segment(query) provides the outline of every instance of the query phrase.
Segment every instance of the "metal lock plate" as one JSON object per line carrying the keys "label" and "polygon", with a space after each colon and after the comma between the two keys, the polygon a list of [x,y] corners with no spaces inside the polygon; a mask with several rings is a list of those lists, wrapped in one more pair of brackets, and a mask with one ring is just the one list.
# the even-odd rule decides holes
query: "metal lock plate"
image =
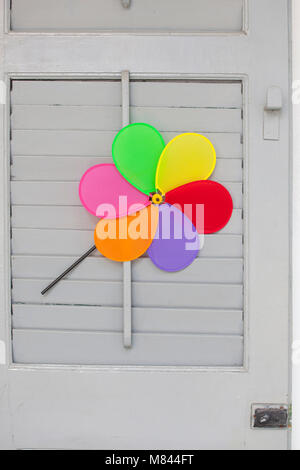
{"label": "metal lock plate", "polygon": [[259,428],[280,429],[288,427],[288,420],[289,416],[288,407],[285,405],[253,405],[252,410],[252,424],[253,428]]}

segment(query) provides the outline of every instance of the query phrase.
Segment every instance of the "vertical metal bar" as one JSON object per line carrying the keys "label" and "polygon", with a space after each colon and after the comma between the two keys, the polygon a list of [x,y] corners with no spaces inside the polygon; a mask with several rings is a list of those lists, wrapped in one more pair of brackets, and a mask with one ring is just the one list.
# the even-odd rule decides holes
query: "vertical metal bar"
{"label": "vertical metal bar", "polygon": [[[124,262],[123,265],[123,342],[125,348],[131,348],[132,344],[132,303],[131,280],[131,262]],[[130,76],[128,71],[122,71],[122,121],[123,127],[129,125],[130,121],[130,89],[129,91]]]}

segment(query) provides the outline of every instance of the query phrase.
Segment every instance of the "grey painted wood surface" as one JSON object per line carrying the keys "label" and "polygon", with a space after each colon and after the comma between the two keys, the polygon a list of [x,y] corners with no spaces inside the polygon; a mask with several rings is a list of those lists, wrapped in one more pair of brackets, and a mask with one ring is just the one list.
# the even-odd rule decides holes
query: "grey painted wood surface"
{"label": "grey painted wood surface", "polygon": [[[68,229],[78,230],[86,230],[94,228],[99,220],[94,216],[89,214],[84,207],[60,206],[23,206],[14,206],[12,213],[12,227],[15,228]],[[230,234],[239,234],[243,233],[242,209],[235,209],[229,222],[219,233]]]}
{"label": "grey painted wood surface", "polygon": [[[131,260],[123,263],[123,334],[123,346],[126,348],[132,348],[132,265]],[[122,100],[122,127],[128,126],[130,123],[130,72],[127,70],[123,70],[121,74]]]}
{"label": "grey painted wood surface", "polygon": [[[87,157],[82,158],[74,157],[56,157],[48,158],[48,156],[38,157],[21,157],[17,156],[12,159],[11,175],[13,179],[23,180],[44,181],[52,180],[56,182],[58,177],[61,181],[77,181],[89,167],[101,163],[108,163],[112,162],[111,158]],[[242,162],[238,159],[219,159],[212,177],[220,182],[242,182]],[[28,137],[30,139],[30,130]],[[45,141],[44,146],[47,145]]]}
{"label": "grey painted wood surface", "polygon": [[[97,106],[45,106],[41,105],[37,106],[30,106],[14,105],[12,112],[12,125],[15,130],[33,129],[66,130],[112,130],[117,132],[122,126],[122,121],[119,107]],[[156,125],[157,130],[172,132],[194,132],[198,131],[205,132],[223,132],[242,133],[242,128],[241,111],[237,109],[221,109],[167,108],[157,107],[155,108],[137,107],[131,109],[131,122],[146,122],[152,125]]]}
{"label": "grey painted wood surface", "polygon": [[[172,281],[177,282],[183,282],[187,281],[192,282],[196,282],[229,283],[243,283],[243,259],[239,258],[198,258],[187,268],[172,275]],[[72,264],[73,258],[64,256],[60,257],[54,256],[30,256],[12,256],[12,273],[14,278],[35,279],[49,279],[54,278],[58,271],[63,271],[64,267]],[[99,280],[122,281],[122,266],[118,263],[111,261],[99,256],[89,258],[69,275],[69,279],[80,280]],[[132,270],[132,279],[135,281],[151,281],[155,279],[160,282],[170,282],[170,277],[169,273],[157,269],[149,258],[140,258],[133,263]]]}
{"label": "grey painted wood surface", "polygon": [[[55,181],[48,182],[46,181],[41,182],[37,181],[18,181],[11,181],[11,201],[13,205],[33,205],[38,201],[39,206],[43,205],[48,206],[81,206],[81,204],[78,193],[78,188],[79,182]],[[227,188],[231,195],[235,209],[241,209],[243,204],[242,191],[242,183],[231,182],[227,182],[223,184]]]}
{"label": "grey painted wood surface", "polygon": [[97,358],[106,357],[105,364],[110,365],[161,365],[162,361],[165,365],[174,366],[194,365],[213,366],[241,366],[243,361],[243,338],[239,336],[222,336],[171,334],[146,334],[138,333],[132,335],[132,348],[124,350],[122,333],[84,332],[60,332],[32,330],[26,330],[14,330],[13,335],[14,350],[13,351],[15,362],[21,363],[82,364],[92,365],[100,363]]}
{"label": "grey painted wood surface", "polygon": [[[109,371],[68,368],[45,370],[42,366],[38,372],[29,367],[10,371],[9,378],[11,384],[11,411],[14,417],[15,443],[19,448],[78,449],[109,449],[114,450],[124,448],[131,450],[133,446],[138,449],[150,449],[152,441],[157,449],[177,449],[186,448],[209,450],[229,449],[264,450],[286,450],[286,431],[268,430],[261,430],[257,433],[250,428],[249,421],[248,405],[255,392],[249,388],[245,374],[218,372],[209,372],[152,371],[144,374],[141,370],[118,371],[112,366]],[[278,383],[276,395],[277,399],[284,395],[283,383]],[[221,415],[215,401],[209,404],[216,395],[223,406]],[[242,386],[246,387],[241,395],[230,393],[225,397],[227,390],[241,390]],[[275,381],[271,375],[268,382],[268,387],[276,385]],[[263,397],[267,392],[266,385],[258,396]],[[234,411],[228,427],[229,410]],[[157,376],[160,383],[159,387],[153,386]],[[218,429],[219,423],[222,423],[223,433]],[[204,400],[205,406],[199,403],[199,397]]]}
{"label": "grey painted wood surface", "polygon": [[18,31],[66,31],[70,30],[89,31],[97,30],[130,31],[182,31],[241,31],[243,27],[243,0],[187,0],[183,2],[179,0],[142,0],[134,1],[129,10],[124,9],[120,0],[110,0],[108,8],[107,0],[51,0],[51,4],[46,0],[12,0],[12,29]]}
{"label": "grey painted wood surface", "polygon": [[[52,230],[30,229],[12,229],[12,246],[13,254],[40,255],[66,255],[79,256],[93,241],[93,231],[71,230]],[[199,253],[199,257],[219,257],[226,258],[230,257],[239,258],[243,257],[243,248],[242,235],[222,235],[216,234],[205,238],[204,248]],[[93,255],[98,257],[98,254]]]}
{"label": "grey painted wood surface", "polygon": [[[216,83],[201,81],[201,87],[198,86],[198,81],[187,81],[183,83],[176,81],[163,81],[158,79],[154,81],[145,81],[131,80],[130,87],[130,106],[135,107],[186,107],[217,108],[242,108],[242,93],[235,83],[226,82]],[[66,106],[70,105],[83,106],[121,106],[121,91],[118,81],[72,81],[68,80],[46,81],[19,80],[14,82],[11,94],[11,101],[13,105],[58,105]]]}
{"label": "grey painted wood surface", "polygon": [[[111,146],[116,132],[98,131],[74,131],[70,130],[66,131],[62,130],[58,131],[39,130],[15,131],[12,130],[12,152],[14,156],[43,156],[47,150],[46,155],[57,156],[64,156],[107,157],[111,156]],[[240,158],[242,155],[241,137],[239,133],[206,133],[203,134],[208,137],[214,145],[219,158]],[[178,134],[174,132],[161,132],[166,143]],[[201,128],[196,131],[200,132]]]}
{"label": "grey painted wood surface", "polygon": [[[139,307],[145,306],[150,307],[207,308],[243,308],[243,286],[239,284],[201,284],[196,282],[192,283],[176,283],[171,281],[167,283],[149,282],[133,282],[132,291],[133,305]],[[60,285],[54,290],[41,298],[41,291],[47,283],[47,279],[13,279],[12,302],[25,303],[36,303],[93,305],[122,306],[122,283],[110,281],[74,281],[69,280],[61,281]]]}
{"label": "grey painted wood surface", "polygon": [[[47,317],[39,335],[31,338],[38,344],[53,312],[59,305],[106,306],[110,312],[112,307],[122,307],[122,266],[107,260],[96,254],[87,260],[52,292],[42,297],[39,292],[48,282],[73,261],[69,250],[79,251],[80,240],[91,245],[93,232],[98,219],[90,214],[81,206],[78,195],[79,178],[89,166],[102,162],[111,161],[110,146],[116,132],[122,126],[121,85],[118,81],[16,81],[12,85],[12,108],[11,119],[12,131],[11,202],[13,299],[14,307],[23,308],[22,329],[30,329],[30,314],[27,326],[24,313],[28,305],[55,308],[43,310]],[[184,362],[196,364],[186,331],[193,335],[207,329],[200,313],[197,320],[192,309],[219,309],[219,317],[224,318],[223,311],[236,312],[232,319],[233,325],[223,328],[224,320],[212,329],[212,334],[224,335],[224,342],[210,342],[200,335],[196,342],[204,341],[203,352],[208,348],[198,365],[211,365],[216,357],[216,365],[242,365],[242,341],[237,350],[235,340],[225,337],[233,330],[242,336],[243,287],[244,271],[242,240],[243,228],[242,109],[242,93],[241,82],[185,81],[153,81],[131,81],[130,86],[131,120],[149,122],[160,129],[167,141],[179,132],[204,129],[221,150],[212,179],[220,179],[232,192],[235,206],[231,220],[219,234],[206,237],[205,245],[197,261],[184,271],[171,275],[157,269],[146,256],[132,263],[132,300],[135,308],[147,313],[158,307],[162,313],[175,308],[174,327],[184,351]],[[70,351],[66,357],[61,340],[57,357],[51,356],[51,346],[47,354],[37,346],[34,352],[37,362],[111,364],[111,349],[88,349],[89,353],[73,356],[66,340],[64,347]],[[176,363],[175,355],[172,363],[167,352],[160,360],[151,355],[151,348],[161,342],[160,349],[164,349],[164,337],[156,335],[164,332],[164,328],[151,330],[151,325],[156,323],[155,317],[150,323],[151,347],[142,349],[138,354],[115,356],[114,363],[133,364],[136,357],[140,357],[138,364],[168,365]],[[91,131],[98,133],[94,149],[87,148],[86,156],[72,154],[68,132],[83,138],[80,147],[84,148],[86,133],[91,136]],[[30,361],[25,349],[29,343],[26,333],[18,334],[18,322],[14,325],[14,359],[18,362]],[[42,155],[36,155],[28,149],[27,144],[37,153],[32,137],[40,132],[44,133]],[[52,144],[59,132],[61,136],[61,153],[53,151]],[[88,330],[97,332],[108,331],[104,325],[92,322]],[[80,350],[86,350],[87,335],[78,333],[77,338],[81,338]],[[226,344],[227,357],[212,351]],[[64,321],[57,317],[56,331],[63,330]],[[169,348],[178,347],[172,338]],[[181,324],[185,318],[186,326],[181,330]],[[190,309],[192,316],[184,316]],[[183,320],[175,322],[181,314]],[[37,238],[43,242],[32,243]],[[70,239],[65,239],[64,234],[69,235]]]}
{"label": "grey painted wood surface", "polygon": [[[122,332],[123,324],[122,318],[123,314],[122,308],[112,307],[86,306],[62,305],[14,304],[12,320],[14,329],[65,330]],[[178,333],[201,334],[216,334],[243,335],[243,312],[239,310],[217,310],[166,308],[133,308],[133,332],[138,333]]]}

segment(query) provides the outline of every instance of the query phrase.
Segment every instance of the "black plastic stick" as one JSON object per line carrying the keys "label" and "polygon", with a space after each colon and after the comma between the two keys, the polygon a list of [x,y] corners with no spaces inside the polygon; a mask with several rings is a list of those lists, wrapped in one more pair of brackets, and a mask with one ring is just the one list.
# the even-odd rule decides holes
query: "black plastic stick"
{"label": "black plastic stick", "polygon": [[85,253],[77,260],[66,270],[42,291],[41,294],[43,295],[49,291],[51,289],[61,280],[76,267],[94,251],[95,251],[96,247],[94,244],[86,253]]}

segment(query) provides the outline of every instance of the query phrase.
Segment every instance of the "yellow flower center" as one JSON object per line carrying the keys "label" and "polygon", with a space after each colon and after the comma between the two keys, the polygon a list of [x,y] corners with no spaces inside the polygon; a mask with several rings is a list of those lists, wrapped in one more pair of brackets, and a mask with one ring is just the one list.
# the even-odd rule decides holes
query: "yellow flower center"
{"label": "yellow flower center", "polygon": [[158,193],[154,193],[151,198],[152,203],[156,205],[159,205],[163,203],[164,201],[164,196],[162,194]]}

